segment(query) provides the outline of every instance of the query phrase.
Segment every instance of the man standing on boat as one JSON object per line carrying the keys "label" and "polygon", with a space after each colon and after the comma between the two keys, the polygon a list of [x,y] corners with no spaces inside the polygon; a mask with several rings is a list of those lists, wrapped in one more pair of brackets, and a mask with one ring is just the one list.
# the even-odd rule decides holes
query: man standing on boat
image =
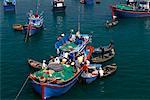
{"label": "man standing on boat", "polygon": [[101,51],[102,60],[104,58],[104,54],[105,52],[103,47],[100,47]]}

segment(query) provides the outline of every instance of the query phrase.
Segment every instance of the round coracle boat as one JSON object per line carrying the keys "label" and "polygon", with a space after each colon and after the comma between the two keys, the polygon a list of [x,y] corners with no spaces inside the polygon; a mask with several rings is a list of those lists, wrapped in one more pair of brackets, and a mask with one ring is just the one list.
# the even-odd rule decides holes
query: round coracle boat
{"label": "round coracle boat", "polygon": [[23,30],[23,26],[20,24],[13,24],[13,29],[17,31],[22,31]]}

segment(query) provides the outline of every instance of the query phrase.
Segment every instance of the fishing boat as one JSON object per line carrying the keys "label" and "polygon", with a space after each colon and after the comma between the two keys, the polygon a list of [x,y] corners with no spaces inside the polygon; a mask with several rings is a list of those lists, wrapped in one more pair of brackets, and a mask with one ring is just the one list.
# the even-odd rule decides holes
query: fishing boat
{"label": "fishing boat", "polygon": [[63,33],[58,36],[57,39],[56,43],[55,44],[55,49],[57,50],[57,54],[60,55],[64,53],[62,52],[67,52],[72,53],[72,54],[76,52],[79,53],[82,51],[91,40],[91,37],[93,37],[89,34],[80,34],[79,30],[78,32],[77,30],[76,34],[67,34]]}
{"label": "fishing boat", "polygon": [[88,67],[88,71],[86,72],[84,71],[81,75],[82,81],[87,84],[89,84],[96,80],[99,74],[99,68],[103,65],[99,64],[90,64]]}
{"label": "fishing boat", "polygon": [[112,16],[115,16],[113,15],[120,17],[150,17],[150,0],[143,0],[141,1],[140,1],[135,4],[127,4],[129,5],[125,4],[119,4],[111,6],[112,12]]}
{"label": "fishing boat", "polygon": [[[61,34],[57,36],[57,40],[55,44],[55,48],[58,55],[62,56],[64,55],[65,57],[66,53],[68,56],[68,53],[72,55],[71,59],[72,58],[73,60],[73,56],[76,55],[76,56],[82,52],[85,48],[89,42],[91,42],[92,35],[90,34],[84,34],[80,33],[80,24],[79,17],[80,19],[80,15],[79,13],[78,20],[78,31],[74,34],[73,35],[74,31],[75,30],[71,30],[71,32],[69,34],[67,33],[62,32]],[[80,9],[79,10],[80,12]]]}
{"label": "fishing boat", "polygon": [[43,12],[40,14],[38,14],[38,10],[34,15],[33,12],[34,11],[30,10],[28,20],[28,24],[27,24],[23,26],[24,30],[24,33],[25,31],[26,35],[31,36],[35,34],[40,32],[43,28],[43,15],[42,17],[43,13]]}
{"label": "fishing boat", "polygon": [[[101,47],[97,48],[95,48],[93,53],[92,54],[91,63],[102,63],[112,59],[115,55],[114,47],[111,47],[111,48],[108,46],[103,46],[101,49]],[[102,53],[102,49],[103,47],[104,51],[103,56]]]}
{"label": "fishing boat", "polygon": [[[117,68],[117,66],[114,62],[113,64],[104,66],[103,68],[102,66],[102,70],[99,70],[99,75],[100,73],[99,77],[100,76],[99,78],[104,78],[111,75],[115,72],[116,72]],[[103,76],[101,72],[101,71],[103,70]]]}
{"label": "fishing boat", "polygon": [[64,3],[64,0],[53,0],[53,11],[56,12],[60,12],[64,11],[66,7]]}
{"label": "fishing boat", "polygon": [[[65,93],[76,83],[78,78],[81,74],[83,72],[83,68],[82,65],[78,66],[74,63],[69,64],[69,62],[68,61],[64,63],[63,60],[59,61],[51,62],[48,64],[48,67],[43,68],[39,71],[35,72],[32,74],[30,74],[30,78],[32,81],[33,87],[35,91],[41,95],[42,95],[42,99],[45,99],[50,97],[57,96],[61,95]],[[85,60],[89,59],[88,58],[87,56],[92,56],[90,55],[92,51],[89,51],[92,49],[87,49],[82,51],[87,54],[83,54],[83,57],[84,55],[86,59]],[[61,57],[57,59],[64,59]],[[80,61],[76,62],[79,63],[79,62]]]}
{"label": "fishing boat", "polygon": [[62,65],[64,69],[62,71],[56,72],[52,70],[43,70],[33,73],[35,74],[30,74],[30,78],[32,81],[33,87],[36,92],[42,95],[42,99],[45,99],[50,97],[57,96],[61,95],[65,93],[76,83],[78,78],[82,72],[82,69],[80,69],[75,73],[73,73],[73,70],[71,66]]}
{"label": "fishing boat", "polygon": [[15,11],[16,1],[17,0],[4,0],[3,3],[4,12],[5,11]]}

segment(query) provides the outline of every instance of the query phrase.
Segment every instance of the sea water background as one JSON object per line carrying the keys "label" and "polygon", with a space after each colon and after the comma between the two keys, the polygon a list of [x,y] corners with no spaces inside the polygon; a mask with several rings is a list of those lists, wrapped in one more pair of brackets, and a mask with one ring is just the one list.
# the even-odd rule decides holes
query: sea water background
{"label": "sea water background", "polygon": [[[24,34],[20,32],[13,31],[12,24],[17,23],[25,24],[27,20],[27,12],[31,9],[35,9],[36,5],[35,0],[17,0],[16,13],[4,13],[1,5],[0,9],[0,32],[1,58],[0,56],[1,84],[0,88],[1,92],[1,99],[11,100],[15,98],[21,87],[23,83],[29,74],[29,68],[27,64],[27,59],[32,58],[41,61],[44,59],[48,59],[50,55],[55,55],[54,42],[55,44],[56,36],[63,32],[68,32],[72,29],[77,30],[78,18],[80,7],[80,14],[81,32],[86,33],[90,33],[94,36],[91,45],[95,47],[102,45],[107,45],[110,40],[114,40],[116,51],[116,55],[114,59],[107,63],[117,63],[118,67],[117,72],[112,76],[102,80],[98,79],[91,84],[87,85],[80,84],[78,83],[74,86],[65,94],[61,96],[52,98],[53,99],[102,99],[141,99],[150,99],[150,18],[126,18],[120,19],[118,25],[110,29],[106,29],[104,25],[105,21],[111,19],[111,11],[109,7],[110,4],[118,3],[124,1],[118,0],[102,0],[101,4],[87,5],[83,5],[79,3],[79,0],[65,0],[67,8],[65,14],[54,14],[51,10],[52,8],[50,0],[40,0],[40,6],[39,10],[44,12],[44,21],[45,29],[43,32],[31,37],[27,43],[24,42]],[[39,95],[34,92],[29,81],[19,97],[20,100],[33,99],[41,99]],[[2,4],[2,0],[1,0],[0,4]]]}

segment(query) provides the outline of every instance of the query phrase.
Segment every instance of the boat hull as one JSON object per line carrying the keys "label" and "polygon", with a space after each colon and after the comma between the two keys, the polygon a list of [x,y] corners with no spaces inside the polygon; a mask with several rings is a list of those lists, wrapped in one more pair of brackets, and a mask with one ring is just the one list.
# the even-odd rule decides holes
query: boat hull
{"label": "boat hull", "polygon": [[96,80],[97,76],[95,77],[87,78],[83,78],[83,82],[86,82],[84,83],[89,84]]}
{"label": "boat hull", "polygon": [[66,7],[67,6],[62,6],[64,7],[53,7],[52,11],[53,10],[55,12],[64,12]]}
{"label": "boat hull", "polygon": [[112,7],[112,12],[113,10],[112,14],[113,12],[115,16],[122,17],[150,17],[150,12],[144,12],[134,11],[130,11],[118,9],[116,7]]}
{"label": "boat hull", "polygon": [[78,74],[78,75],[68,82],[62,85],[58,84],[48,84],[46,85],[38,84],[34,81],[32,79],[32,83],[34,90],[42,96],[42,99],[45,99],[56,96],[59,96],[65,93],[76,83],[79,76],[81,75],[82,71],[82,69]]}
{"label": "boat hull", "polygon": [[15,5],[3,5],[4,11],[15,11]]}
{"label": "boat hull", "polygon": [[[30,31],[29,36],[32,36],[38,33],[42,30],[43,26],[42,26],[38,28],[32,28]],[[24,32],[26,35],[27,31],[27,27],[24,28]]]}
{"label": "boat hull", "polygon": [[88,4],[93,4],[94,2],[94,0],[85,0],[85,3]]}

